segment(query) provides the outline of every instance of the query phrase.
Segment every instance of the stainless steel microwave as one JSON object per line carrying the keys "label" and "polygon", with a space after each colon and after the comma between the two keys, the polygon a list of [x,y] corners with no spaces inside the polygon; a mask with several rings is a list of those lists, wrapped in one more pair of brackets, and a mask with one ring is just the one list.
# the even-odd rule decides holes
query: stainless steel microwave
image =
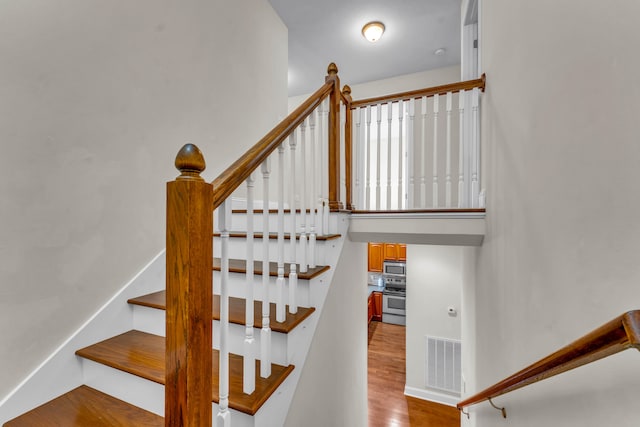
{"label": "stainless steel microwave", "polygon": [[406,263],[402,262],[395,262],[385,261],[383,264],[383,274],[389,276],[402,276],[402,277],[406,276]]}

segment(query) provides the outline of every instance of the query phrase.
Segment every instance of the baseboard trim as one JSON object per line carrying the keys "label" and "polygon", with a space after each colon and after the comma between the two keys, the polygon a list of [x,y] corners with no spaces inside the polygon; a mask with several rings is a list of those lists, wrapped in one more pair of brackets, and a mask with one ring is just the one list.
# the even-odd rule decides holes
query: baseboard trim
{"label": "baseboard trim", "polygon": [[[23,389],[34,389],[39,390],[46,388],[43,394],[48,401],[51,397],[47,395],[57,392],[50,390],[52,387],[44,387],[43,384],[50,384],[53,378],[65,369],[74,369],[80,366],[74,354],[79,341],[86,346],[86,331],[92,328],[94,322],[99,321],[104,317],[108,317],[113,308],[115,302],[121,300],[126,301],[126,294],[136,284],[145,281],[144,275],[165,255],[165,248],[140,270],[105,303],[94,313],[25,378],[0,401],[0,424],[2,424],[25,410],[16,408],[19,406],[32,405],[25,400],[36,401],[43,396],[35,396],[32,391],[27,392]],[[61,385],[63,389],[75,384],[76,379],[69,379],[69,384]],[[76,376],[81,379],[82,374],[79,370]],[[69,390],[59,390],[64,393]],[[120,306],[118,310],[124,310]],[[67,376],[71,378],[72,374]]]}
{"label": "baseboard trim", "polygon": [[454,396],[449,395],[442,393],[436,391],[423,389],[407,386],[405,384],[404,395],[441,404],[453,407],[456,407],[457,402],[461,399]]}

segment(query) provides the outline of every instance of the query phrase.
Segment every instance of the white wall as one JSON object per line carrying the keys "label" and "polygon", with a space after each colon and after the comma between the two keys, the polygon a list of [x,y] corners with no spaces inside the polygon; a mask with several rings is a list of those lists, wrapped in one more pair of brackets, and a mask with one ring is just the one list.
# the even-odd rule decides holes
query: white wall
{"label": "white wall", "polygon": [[[483,170],[487,191],[487,236],[479,253],[476,301],[477,321],[477,387],[483,388],[541,358],[627,310],[639,308],[640,295],[638,257],[640,199],[637,185],[640,180],[638,126],[640,92],[637,18],[640,14],[640,2],[631,1],[615,2],[498,0],[484,1],[481,16],[483,66],[487,76],[487,90],[482,101]],[[513,426],[636,426],[640,417],[637,351],[628,351],[496,399],[496,403],[507,407],[508,417],[505,421],[486,403],[471,409],[478,426],[508,425]]]}
{"label": "white wall", "polygon": [[366,286],[367,278],[367,246],[363,243],[355,243],[346,238],[341,254],[304,367],[296,367],[296,369],[303,369],[285,425],[294,427],[301,426],[319,427],[332,426],[342,426],[365,427],[367,422],[367,294]]}
{"label": "white wall", "polygon": [[0,4],[0,54],[3,63],[0,75],[0,136],[3,152],[0,158],[2,202],[0,206],[0,335],[3,341],[0,351],[0,397],[4,396],[25,376],[164,247],[165,182],[178,175],[172,164],[179,147],[187,141],[200,145],[208,162],[207,179],[211,179],[266,132],[286,110],[287,31],[266,0],[251,0],[240,3],[217,1],[113,1],[61,0],[56,2],[36,1],[5,1]]}
{"label": "white wall", "polygon": [[[341,81],[341,86],[348,85],[352,88],[352,99],[357,100],[423,88],[444,84],[456,82],[460,80],[460,65],[398,76],[390,78],[353,85],[346,81]],[[311,94],[306,94],[289,98],[289,111],[292,111],[300,105]],[[325,82],[320,80],[317,85],[318,88]]]}
{"label": "white wall", "polygon": [[[426,335],[457,340],[461,339],[461,307],[463,280],[463,252],[465,248],[457,246],[407,245],[407,294],[406,307],[407,311],[406,342],[406,386],[419,391],[428,390],[425,386]],[[448,306],[456,307],[457,315],[453,316],[447,313]]]}

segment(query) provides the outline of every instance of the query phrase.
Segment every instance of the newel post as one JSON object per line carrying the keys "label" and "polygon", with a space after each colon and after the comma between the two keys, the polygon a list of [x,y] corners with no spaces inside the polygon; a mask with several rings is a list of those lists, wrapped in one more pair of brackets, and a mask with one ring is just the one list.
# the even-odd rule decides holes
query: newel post
{"label": "newel post", "polygon": [[174,181],[167,183],[166,274],[166,374],[165,397],[165,427],[210,427],[212,423],[212,281],[213,189],[211,184],[206,183],[200,175],[205,168],[204,156],[195,145],[187,144],[179,151],[174,164],[181,173]]}
{"label": "newel post", "polygon": [[352,128],[352,114],[351,105],[352,99],[350,86],[345,85],[342,91],[342,95],[346,102],[345,109],[345,154],[345,170],[346,200],[346,210],[353,210],[352,197],[352,160],[353,162],[352,153],[352,137],[353,133]]}
{"label": "newel post", "polygon": [[338,69],[335,63],[331,63],[328,67],[325,82],[333,81],[334,85],[329,98],[328,135],[328,165],[329,169],[328,184],[328,189],[329,207],[333,212],[342,208],[339,191],[340,189],[340,97],[340,80],[337,74]]}

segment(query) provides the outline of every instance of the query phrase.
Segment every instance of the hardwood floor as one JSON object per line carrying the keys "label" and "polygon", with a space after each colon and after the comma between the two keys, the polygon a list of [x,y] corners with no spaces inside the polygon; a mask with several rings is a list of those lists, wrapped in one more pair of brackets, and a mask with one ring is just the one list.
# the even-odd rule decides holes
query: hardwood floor
{"label": "hardwood floor", "polygon": [[460,426],[460,418],[459,411],[455,408],[410,397],[404,396],[405,376],[405,327],[373,321],[369,325],[368,354],[368,407],[369,427],[456,427]]}

